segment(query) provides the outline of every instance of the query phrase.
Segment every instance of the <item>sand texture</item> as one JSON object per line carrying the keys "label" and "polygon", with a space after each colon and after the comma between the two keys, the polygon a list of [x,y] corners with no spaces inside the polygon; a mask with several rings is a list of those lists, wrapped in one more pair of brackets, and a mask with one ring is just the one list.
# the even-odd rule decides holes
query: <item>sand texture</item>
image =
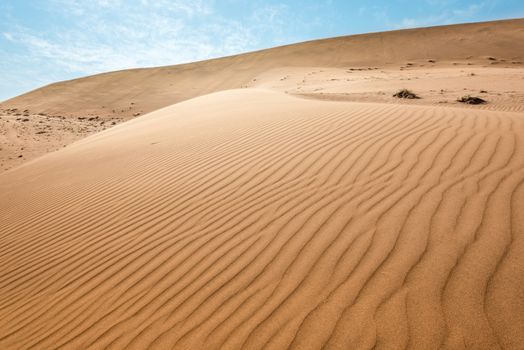
{"label": "sand texture", "polygon": [[519,348],[524,341],[524,273],[524,121],[522,114],[450,108],[304,100],[271,91],[251,89],[222,92],[184,102],[108,130],[0,175],[1,285],[1,348],[250,348],[405,348]]}
{"label": "sand texture", "polygon": [[[370,64],[366,68],[323,61],[337,59],[324,46],[373,38],[376,34],[355,39],[333,39],[316,43],[326,57],[313,50],[308,65],[281,64],[315,46],[313,42],[277,49],[299,53],[275,57],[271,67],[242,76],[238,70],[215,71],[238,82],[250,76],[244,86],[230,86],[227,79],[194,93],[200,96],[164,107],[102,130],[78,120],[72,125],[58,119],[52,128],[67,127],[72,133],[49,134],[59,148],[0,172],[0,349],[524,349],[524,66],[485,57],[456,59],[445,56],[404,60],[410,50],[399,50],[390,60],[403,59],[402,65]],[[523,56],[517,45],[505,42],[516,35],[524,36],[523,20],[499,22],[500,31],[513,33],[490,42],[493,50],[508,58]],[[476,24],[380,34],[402,36],[442,32],[454,38],[467,38],[470,32],[493,33],[497,25]],[[50,86],[7,102],[37,105],[38,94],[47,94],[39,106],[67,110],[69,100]],[[143,102],[160,90],[149,89],[154,80],[144,79],[144,84],[106,85],[105,96],[117,99],[134,89],[142,91]],[[37,116],[24,123],[11,115],[0,118],[20,126],[4,126],[13,141],[22,128],[37,130]],[[63,83],[76,92],[86,91],[85,83],[138,71],[128,71]],[[406,102],[390,96],[401,87],[411,88],[423,98]],[[465,94],[482,95],[489,103],[476,106],[462,105],[455,100]],[[254,57],[269,64],[272,50],[245,55],[246,65]],[[477,43],[478,55],[492,55],[485,39]],[[149,108],[159,108],[174,96],[153,98]],[[211,79],[195,69],[196,82]],[[178,84],[190,92],[192,85],[183,78]],[[79,114],[91,115],[89,110],[79,105]],[[98,97],[86,94],[85,106]],[[243,59],[239,56],[201,64]],[[88,130],[80,141],[78,126]],[[98,121],[117,117],[101,116]]]}

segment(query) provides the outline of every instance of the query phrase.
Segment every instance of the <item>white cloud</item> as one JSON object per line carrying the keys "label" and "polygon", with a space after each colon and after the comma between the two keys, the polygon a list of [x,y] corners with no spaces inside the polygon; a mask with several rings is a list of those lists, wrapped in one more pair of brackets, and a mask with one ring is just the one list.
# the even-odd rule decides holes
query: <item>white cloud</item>
{"label": "white cloud", "polygon": [[[484,14],[495,7],[502,0],[488,0],[478,1],[473,4],[465,5],[464,1],[456,0],[422,0],[426,5],[420,4],[407,12],[411,12],[414,17],[401,17],[402,12],[397,9],[393,9],[392,6],[405,6],[408,0],[398,0],[376,5],[366,4],[356,9],[356,13],[361,17],[366,17],[372,19],[375,23],[379,23],[383,25],[384,29],[401,29],[458,23],[462,23],[472,20],[480,20]],[[424,12],[420,11],[424,8]]]}
{"label": "white cloud", "polygon": [[8,40],[12,42],[14,41],[13,35],[10,33],[8,33],[6,32],[1,34]]}
{"label": "white cloud", "polygon": [[456,9],[452,11],[453,15],[460,17],[471,17],[477,14],[484,8],[486,4],[484,3],[480,3],[478,4],[472,4],[464,8],[462,8]]}
{"label": "white cloud", "polygon": [[466,6],[459,6],[459,3],[455,0],[425,0],[429,5],[440,8],[436,15],[416,18],[403,18],[400,22],[393,24],[393,27],[398,28],[409,28],[427,26],[444,24],[459,23],[467,21],[474,18],[478,21],[477,16],[485,10],[493,7],[497,2],[497,0],[487,0]]}
{"label": "white cloud", "polygon": [[441,14],[441,15],[415,19],[416,18],[405,18],[399,23],[394,26],[397,28],[411,28],[429,26],[436,25],[444,23],[449,23],[451,20],[445,14]]}

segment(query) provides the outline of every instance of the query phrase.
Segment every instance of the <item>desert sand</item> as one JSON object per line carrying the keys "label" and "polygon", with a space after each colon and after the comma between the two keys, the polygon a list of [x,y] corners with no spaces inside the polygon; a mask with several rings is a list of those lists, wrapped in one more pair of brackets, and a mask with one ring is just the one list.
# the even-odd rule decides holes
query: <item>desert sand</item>
{"label": "desert sand", "polygon": [[[49,135],[49,151],[0,172],[0,348],[4,349],[283,349],[522,349],[524,342],[524,70],[524,20],[505,21],[380,33],[310,42],[189,65],[117,72],[51,85],[2,103],[0,110],[25,109],[34,119],[8,121],[36,129],[38,113],[65,116],[52,125],[63,132]],[[391,94],[406,87],[422,98],[414,100],[395,99]],[[488,103],[468,106],[456,101],[463,95],[481,96]],[[77,126],[89,115],[99,117],[94,126]],[[101,130],[99,120],[127,120]],[[83,137],[75,127],[84,127],[92,135]],[[39,144],[28,130],[25,137]],[[19,126],[10,135],[21,133]]]}
{"label": "desert sand", "polygon": [[113,117],[102,120],[97,116],[78,117],[50,116],[42,114],[30,114],[8,109],[0,113],[0,172],[10,169],[50,152],[55,151],[85,137],[106,129],[123,121],[124,117]]}

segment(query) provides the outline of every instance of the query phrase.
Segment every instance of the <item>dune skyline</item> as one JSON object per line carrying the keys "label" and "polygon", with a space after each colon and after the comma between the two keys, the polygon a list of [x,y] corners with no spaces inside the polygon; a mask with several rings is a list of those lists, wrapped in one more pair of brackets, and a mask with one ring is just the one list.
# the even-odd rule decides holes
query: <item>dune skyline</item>
{"label": "dune skyline", "polygon": [[524,333],[524,18],[399,30],[315,40],[187,64],[117,71],[49,84],[0,103],[0,349],[523,349]]}

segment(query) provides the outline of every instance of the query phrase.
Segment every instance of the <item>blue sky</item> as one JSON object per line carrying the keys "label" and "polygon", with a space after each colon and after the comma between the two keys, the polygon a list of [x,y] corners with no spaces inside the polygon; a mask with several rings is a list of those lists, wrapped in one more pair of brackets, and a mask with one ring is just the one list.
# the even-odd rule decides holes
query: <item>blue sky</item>
{"label": "blue sky", "polygon": [[175,64],[238,53],[290,43],[319,38],[412,27],[524,17],[524,0],[381,0],[373,1],[333,0],[329,1],[295,0],[291,1],[227,0],[0,0],[0,101],[52,82],[118,69]]}

